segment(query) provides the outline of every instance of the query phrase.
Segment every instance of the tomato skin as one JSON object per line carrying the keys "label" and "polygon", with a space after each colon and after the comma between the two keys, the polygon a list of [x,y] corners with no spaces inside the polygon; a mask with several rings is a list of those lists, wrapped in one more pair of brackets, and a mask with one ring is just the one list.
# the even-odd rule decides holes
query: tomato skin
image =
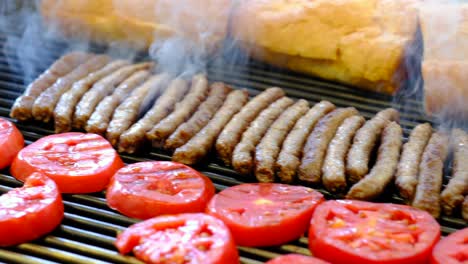
{"label": "tomato skin", "polygon": [[57,134],[44,137],[31,144],[20,151],[12,163],[10,171],[15,178],[21,181],[25,181],[26,177],[35,172],[40,172],[54,180],[62,193],[89,193],[103,191],[108,184],[110,179],[118,169],[125,165],[117,153],[112,147],[108,141],[98,135],[89,133],[89,134],[74,132],[67,133]]}
{"label": "tomato skin", "polygon": [[221,219],[230,229],[237,244],[241,246],[269,246],[280,245],[298,238],[305,233],[309,225],[312,214],[316,206],[324,200],[323,195],[307,187],[273,183],[253,183],[251,184],[243,184],[230,187],[215,195],[208,205],[207,209],[207,213]]}
{"label": "tomato skin", "polygon": [[24,139],[21,133],[13,123],[5,119],[0,118],[0,169],[4,169],[10,165],[17,154],[24,146]]}
{"label": "tomato skin", "polygon": [[180,163],[165,161],[156,161],[154,162],[141,162],[132,164],[122,168],[113,176],[107,190],[106,197],[109,206],[127,216],[140,219],[146,219],[163,214],[171,214],[203,212],[209,200],[211,199],[215,192],[214,186],[210,179],[197,171],[187,166]]}
{"label": "tomato skin", "polygon": [[434,248],[432,254],[431,260],[431,264],[466,264],[468,260],[468,227],[457,231],[442,239]]}
{"label": "tomato skin", "polygon": [[379,263],[390,264],[423,264],[428,263],[431,250],[440,238],[440,227],[436,220],[426,212],[404,205],[375,203],[347,200],[338,200],[336,201],[328,201],[318,206],[312,218],[309,233],[309,248],[315,256],[335,264],[375,264]]}
{"label": "tomato skin", "polygon": [[133,250],[135,256],[146,263],[155,263],[159,264],[168,263],[185,263],[183,259],[190,259],[189,264],[195,264],[199,263],[210,264],[239,264],[239,256],[236,246],[228,229],[223,222],[211,216],[202,213],[188,214],[168,215],[155,217],[133,225],[118,235],[115,245],[121,254],[126,254]]}
{"label": "tomato skin", "polygon": [[317,258],[296,254],[287,254],[289,255],[284,255],[273,259],[265,263],[266,264],[330,264],[330,263]]}
{"label": "tomato skin", "polygon": [[[23,187],[14,189],[0,197],[0,246],[10,246],[30,241],[38,238],[50,232],[58,226],[63,218],[64,214],[64,208],[61,196],[55,183],[44,175],[40,173],[35,173],[28,177]],[[17,204],[12,208],[13,201]]]}

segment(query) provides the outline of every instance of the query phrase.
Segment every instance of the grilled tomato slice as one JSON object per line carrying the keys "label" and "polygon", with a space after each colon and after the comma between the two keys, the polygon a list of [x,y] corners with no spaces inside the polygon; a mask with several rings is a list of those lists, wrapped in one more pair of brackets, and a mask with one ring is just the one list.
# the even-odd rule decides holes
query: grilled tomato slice
{"label": "grilled tomato slice", "polygon": [[307,256],[296,254],[287,254],[289,255],[284,255],[273,259],[265,263],[268,264],[328,264],[330,263],[317,258]]}
{"label": "grilled tomato slice", "polygon": [[337,200],[339,201],[328,201],[318,206],[312,218],[309,233],[309,248],[315,256],[335,264],[368,264],[372,263],[401,264],[422,264],[428,262],[433,247],[440,237],[440,226],[432,216],[426,212],[403,205],[376,203],[357,201]]}
{"label": "grilled tomato slice", "polygon": [[468,263],[468,227],[461,230],[455,232],[444,238],[434,247],[432,255],[431,264],[464,264]]}
{"label": "grilled tomato slice", "polygon": [[23,137],[21,133],[12,122],[2,118],[0,118],[0,169],[4,169],[10,165],[17,154],[24,146],[24,141]]}

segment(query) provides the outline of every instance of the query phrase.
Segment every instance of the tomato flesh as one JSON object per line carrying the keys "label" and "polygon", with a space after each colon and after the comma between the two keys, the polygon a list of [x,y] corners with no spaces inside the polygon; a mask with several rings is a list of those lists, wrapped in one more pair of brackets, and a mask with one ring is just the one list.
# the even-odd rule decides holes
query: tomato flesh
{"label": "tomato flesh", "polygon": [[116,241],[116,246],[121,254],[126,254],[133,250],[135,256],[146,263],[165,264],[170,264],[174,263],[181,264],[203,263],[210,264],[230,264],[239,263],[239,256],[231,235],[227,227],[219,220],[208,215],[199,213],[200,214],[185,214],[162,216],[157,217],[132,225],[119,235]]}
{"label": "tomato flesh", "polygon": [[12,122],[2,118],[0,118],[0,169],[4,169],[10,165],[17,154],[24,146],[24,139],[21,133]]}
{"label": "tomato flesh", "polygon": [[59,225],[64,215],[64,208],[60,194],[55,183],[44,175],[39,173],[35,173],[28,177],[23,187],[14,189],[0,196],[0,246],[9,246],[18,244],[36,239],[50,232]]}
{"label": "tomato flesh", "polygon": [[468,227],[461,230],[457,231],[442,239],[434,248],[432,253],[431,264],[464,264],[468,263]]}
{"label": "tomato flesh", "polygon": [[200,212],[204,211],[208,202],[215,193],[214,185],[208,177],[185,165],[173,162],[155,161],[157,162],[143,162],[132,164],[120,169],[113,177],[107,190],[106,196],[109,206],[127,216],[142,219],[146,219],[163,214],[170,214]]}
{"label": "tomato flesh", "polygon": [[402,205],[390,204],[380,204],[358,201],[328,201],[318,206],[312,218],[309,233],[309,248],[315,256],[336,264],[344,263],[348,264],[357,263],[363,264],[372,263],[389,263],[410,264],[427,263],[431,250],[440,237],[440,226],[430,215],[423,211]]}
{"label": "tomato flesh", "polygon": [[271,260],[265,263],[268,264],[328,264],[330,263],[317,258],[307,256],[296,254],[287,254],[289,255],[284,255]]}
{"label": "tomato flesh", "polygon": [[54,180],[62,193],[86,193],[102,191],[107,185],[110,179],[115,172],[124,165],[120,158],[109,142],[100,136],[95,134],[88,134],[72,132],[67,133],[52,135],[42,138],[31,144],[19,152],[11,167],[11,172],[14,177],[22,181],[29,175],[34,172],[41,172]]}
{"label": "tomato flesh", "polygon": [[230,229],[237,244],[244,246],[268,246],[279,245],[298,238],[307,230],[312,214],[316,206],[324,200],[323,195],[312,189],[301,186],[295,186],[283,184],[267,183],[256,183],[252,184],[242,184],[228,188],[215,195],[208,205],[207,210],[208,213],[222,220]]}

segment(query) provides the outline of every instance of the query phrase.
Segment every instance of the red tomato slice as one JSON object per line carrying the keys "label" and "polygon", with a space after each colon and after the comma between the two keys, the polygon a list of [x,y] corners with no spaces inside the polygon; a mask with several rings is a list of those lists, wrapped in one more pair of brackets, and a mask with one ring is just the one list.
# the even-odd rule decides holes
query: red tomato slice
{"label": "red tomato slice", "polygon": [[451,234],[443,239],[433,248],[431,263],[434,264],[468,264],[468,227]]}
{"label": "red tomato slice", "polygon": [[110,179],[115,172],[124,165],[120,158],[109,142],[100,136],[95,134],[86,134],[73,132],[53,135],[42,138],[31,144],[19,152],[11,167],[11,174],[16,178],[23,181],[33,172],[42,172],[55,181],[62,193],[86,193],[102,191],[107,185]]}
{"label": "red tomato slice", "polygon": [[237,244],[244,246],[268,246],[279,245],[298,238],[307,230],[312,214],[316,206],[324,200],[323,195],[312,189],[301,186],[295,186],[283,184],[265,183],[256,183],[252,184],[242,184],[228,188],[215,195],[208,205],[207,210],[208,213],[222,220],[230,229]]}
{"label": "red tomato slice", "polygon": [[132,225],[119,235],[116,241],[116,246],[121,254],[126,254],[133,250],[135,256],[146,263],[169,264],[175,263],[194,264],[202,263],[207,264],[239,264],[239,258],[236,246],[228,229],[220,220],[202,213],[196,214],[185,214],[162,216],[157,217]]}
{"label": "red tomato slice", "polygon": [[374,263],[397,264],[412,264],[427,263],[429,259],[431,250],[440,237],[440,226],[432,216],[423,211],[403,205],[375,203],[356,201],[345,201],[328,201],[318,206],[311,221],[309,236],[309,248],[315,256],[335,264],[367,264]]}
{"label": "red tomato slice", "polygon": [[12,122],[2,118],[0,118],[0,169],[4,169],[10,165],[17,154],[24,146],[24,141],[23,137],[21,133]]}
{"label": "red tomato slice", "polygon": [[14,189],[0,196],[0,246],[9,246],[22,243],[36,239],[50,232],[58,226],[63,218],[64,214],[64,208],[61,196],[55,183],[44,175],[40,173],[34,173],[28,177],[23,187]]}
{"label": "red tomato slice", "polygon": [[163,214],[170,214],[200,212],[204,211],[208,202],[215,193],[215,189],[213,183],[207,177],[195,170],[181,163],[157,161],[155,162],[143,162],[132,164],[120,169],[113,177],[107,190],[106,198],[109,206],[127,216],[142,219],[146,219]]}
{"label": "red tomato slice", "polygon": [[302,255],[296,254],[287,254],[289,255],[284,255],[271,260],[265,263],[268,264],[330,264],[330,263],[317,258]]}

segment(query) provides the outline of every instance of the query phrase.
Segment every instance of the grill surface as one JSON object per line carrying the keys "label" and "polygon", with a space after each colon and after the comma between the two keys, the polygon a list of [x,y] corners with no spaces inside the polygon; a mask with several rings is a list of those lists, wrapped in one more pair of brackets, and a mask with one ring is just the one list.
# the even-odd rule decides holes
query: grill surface
{"label": "grill surface", "polygon": [[[84,195],[64,195],[65,211],[65,218],[61,226],[49,235],[36,241],[9,248],[0,249],[0,260],[10,263],[141,263],[134,258],[119,255],[112,244],[117,233],[136,221],[123,216],[107,207],[103,193]],[[256,62],[250,62],[246,65],[223,64],[223,67],[217,67],[218,63],[213,63],[208,69],[208,75],[211,81],[223,81],[238,87],[247,87],[252,96],[271,86],[283,87],[287,94],[293,98],[303,98],[314,104],[321,100],[328,100],[339,106],[355,106],[367,119],[384,108],[392,106],[402,112],[401,122],[406,137],[416,124],[429,121],[421,112],[421,104],[413,98],[408,98],[399,103],[392,103],[392,97],[384,95],[355,90],[344,86],[316,80],[301,75],[270,68]],[[0,35],[0,57],[0,116],[8,119],[9,111],[14,101],[24,90],[25,85],[43,71],[68,48],[66,44],[54,42],[41,43],[41,48],[27,54],[20,54],[21,61],[15,51],[20,38],[11,38],[7,41],[6,35]],[[298,240],[279,247],[272,247],[259,249],[240,247],[241,263],[261,263],[280,254],[293,253],[309,254],[307,247],[308,239],[303,237]],[[234,170],[223,166],[214,159],[196,168],[212,179],[218,191],[233,185],[254,180],[240,177]],[[52,126],[37,123],[17,123],[28,144],[46,135],[53,134]],[[121,155],[125,162],[130,163],[146,160],[169,160],[170,156],[166,153],[154,149],[141,155]],[[447,234],[466,226],[465,222],[459,218],[443,217],[440,221],[443,233]],[[0,171],[0,194],[22,184],[9,175],[8,170]],[[389,194],[386,200],[398,203],[403,202],[395,195]],[[22,65],[33,66],[32,71],[25,72]],[[91,51],[102,51],[101,47],[92,47]],[[335,198],[325,191],[319,190],[329,198]]]}

